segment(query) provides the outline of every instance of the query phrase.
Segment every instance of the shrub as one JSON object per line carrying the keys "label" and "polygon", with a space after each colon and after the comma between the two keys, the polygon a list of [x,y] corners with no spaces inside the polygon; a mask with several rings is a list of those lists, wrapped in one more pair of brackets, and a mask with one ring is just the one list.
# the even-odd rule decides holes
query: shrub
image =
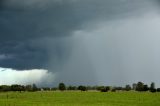
{"label": "shrub", "polygon": [[160,92],[160,88],[157,88],[157,92]]}
{"label": "shrub", "polygon": [[116,88],[115,90],[114,88],[110,91],[115,92],[116,92]]}
{"label": "shrub", "polygon": [[88,91],[87,90],[86,86],[84,86],[80,85],[78,88],[78,90],[84,91]]}
{"label": "shrub", "polygon": [[59,83],[59,88],[58,86],[59,90],[63,91],[66,90],[66,87],[64,83]]}
{"label": "shrub", "polygon": [[156,89],[151,89],[150,92],[155,93],[156,91]]}

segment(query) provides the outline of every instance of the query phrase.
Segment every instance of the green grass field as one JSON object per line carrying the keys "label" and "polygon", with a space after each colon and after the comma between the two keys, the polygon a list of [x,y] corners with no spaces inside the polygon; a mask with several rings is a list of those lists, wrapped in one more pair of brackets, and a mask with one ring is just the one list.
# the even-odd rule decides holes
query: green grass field
{"label": "green grass field", "polygon": [[57,92],[21,92],[23,93],[16,92],[0,93],[0,106],[160,106],[160,93],[152,93],[146,92],[142,93],[136,92],[110,92],[106,93],[98,92],[74,92],[61,92],[55,91]]}

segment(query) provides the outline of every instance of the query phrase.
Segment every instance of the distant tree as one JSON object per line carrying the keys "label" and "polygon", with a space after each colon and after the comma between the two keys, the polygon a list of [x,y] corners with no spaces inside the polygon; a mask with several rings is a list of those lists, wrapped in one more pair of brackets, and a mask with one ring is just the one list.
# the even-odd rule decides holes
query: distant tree
{"label": "distant tree", "polygon": [[67,90],[76,90],[78,88],[75,86],[68,86]]}
{"label": "distant tree", "polygon": [[25,87],[25,91],[32,91],[32,85],[26,85]]}
{"label": "distant tree", "polygon": [[132,84],[132,89],[135,90],[136,90],[137,84],[135,83]]}
{"label": "distant tree", "polygon": [[80,85],[79,87],[78,85],[78,90],[85,91],[87,91],[87,87],[85,86]]}
{"label": "distant tree", "polygon": [[[91,90],[97,90],[97,86],[93,86],[92,85]],[[87,89],[88,89],[88,88],[87,87]]]}
{"label": "distant tree", "polygon": [[11,91],[18,91],[18,86],[20,85],[15,84],[13,85],[11,85]]}
{"label": "distant tree", "polygon": [[25,87],[21,85],[13,84],[15,85],[11,85],[11,91],[21,91],[19,92],[24,91],[25,91]]}
{"label": "distant tree", "polygon": [[38,91],[38,89],[35,83],[34,85],[33,83],[32,87],[32,91]]}
{"label": "distant tree", "polygon": [[156,83],[152,82],[150,88],[151,89],[155,89],[155,84]]}
{"label": "distant tree", "polygon": [[7,85],[1,85],[0,88],[0,92],[4,92],[11,91],[11,87]]}
{"label": "distant tree", "polygon": [[160,92],[160,88],[157,88],[157,92]]}
{"label": "distant tree", "polygon": [[138,82],[136,87],[136,91],[144,91],[144,84],[142,82]]}
{"label": "distant tree", "polygon": [[51,88],[52,91],[55,91],[59,89],[56,87]]}
{"label": "distant tree", "polygon": [[102,92],[108,92],[110,89],[110,87],[108,86],[100,86],[96,89]]}
{"label": "distant tree", "polygon": [[149,89],[148,85],[144,85],[144,89],[143,87],[144,91],[148,91]]}
{"label": "distant tree", "polygon": [[100,91],[106,87],[102,86],[98,86],[97,85],[96,90]]}
{"label": "distant tree", "polygon": [[40,88],[43,89],[45,91],[50,91],[52,89],[48,87],[42,87],[44,88]]}
{"label": "distant tree", "polygon": [[97,85],[96,90],[101,91],[101,89],[105,88],[103,87],[105,86],[98,86]]}
{"label": "distant tree", "polygon": [[111,92],[116,92],[116,89],[114,88],[112,88]]}
{"label": "distant tree", "polygon": [[87,90],[95,90],[94,86],[86,86]]}
{"label": "distant tree", "polygon": [[151,93],[152,92],[156,92],[155,85],[154,81],[153,83],[152,81],[150,88]]}
{"label": "distant tree", "polygon": [[66,87],[64,83],[59,83],[59,88],[58,86],[59,90],[63,91],[66,90]]}
{"label": "distant tree", "polygon": [[125,88],[121,87],[114,87],[115,90],[125,90]]}
{"label": "distant tree", "polygon": [[149,90],[153,93],[157,91],[156,89],[155,89]]}
{"label": "distant tree", "polygon": [[151,93],[152,92],[156,92],[157,90],[155,88],[155,84],[156,83],[152,82],[150,88]]}
{"label": "distant tree", "polygon": [[106,86],[106,90],[108,91],[112,88],[110,86]]}
{"label": "distant tree", "polygon": [[126,85],[125,89],[126,91],[130,91],[131,90],[131,86],[130,85]]}

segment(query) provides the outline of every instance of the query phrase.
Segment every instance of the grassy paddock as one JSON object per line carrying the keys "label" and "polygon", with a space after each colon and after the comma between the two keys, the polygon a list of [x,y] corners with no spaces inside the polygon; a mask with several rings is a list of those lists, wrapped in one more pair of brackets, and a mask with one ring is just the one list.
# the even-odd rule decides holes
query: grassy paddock
{"label": "grassy paddock", "polygon": [[23,93],[16,92],[12,92],[0,93],[0,106],[160,106],[160,93],[156,93],[144,92],[141,93],[137,92],[109,92],[105,93],[99,92],[75,92],[74,91],[68,92],[70,91],[61,92],[55,91],[57,92],[21,92]]}

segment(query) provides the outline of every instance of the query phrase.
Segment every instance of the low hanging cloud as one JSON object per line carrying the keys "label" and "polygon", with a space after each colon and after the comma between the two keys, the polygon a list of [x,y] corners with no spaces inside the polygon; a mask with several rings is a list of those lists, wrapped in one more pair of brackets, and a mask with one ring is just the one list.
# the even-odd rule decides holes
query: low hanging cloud
{"label": "low hanging cloud", "polygon": [[41,69],[24,70],[16,70],[9,68],[0,68],[0,85],[4,85],[19,84],[25,84],[23,85],[32,84],[34,83],[40,86],[42,86],[42,84],[48,86],[46,85],[50,84],[54,82],[55,75],[47,70]]}

